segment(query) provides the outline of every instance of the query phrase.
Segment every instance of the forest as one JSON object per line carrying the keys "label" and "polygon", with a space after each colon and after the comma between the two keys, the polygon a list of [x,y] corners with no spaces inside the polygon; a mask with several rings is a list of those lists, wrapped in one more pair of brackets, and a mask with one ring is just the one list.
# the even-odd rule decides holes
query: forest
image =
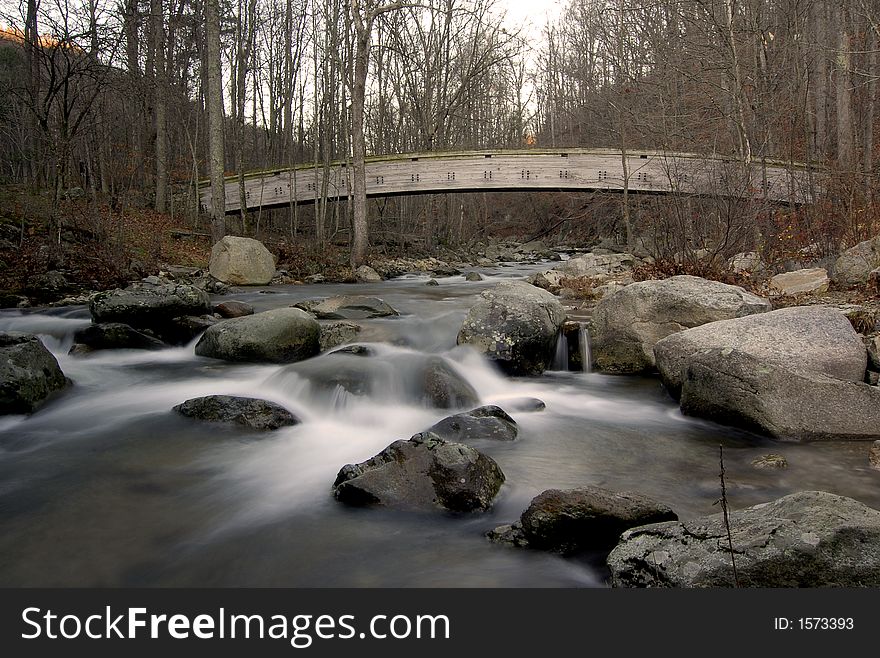
{"label": "forest", "polygon": [[[0,77],[5,99],[0,111],[0,210],[5,240],[19,248],[4,261],[19,277],[53,269],[73,253],[93,249],[101,267],[122,275],[133,260],[150,270],[157,258],[197,261],[211,242],[228,233],[261,238],[294,260],[321,259],[335,248],[350,254],[352,266],[366,261],[371,250],[460,248],[488,235],[528,237],[560,223],[562,240],[587,241],[607,237],[660,258],[694,259],[694,253],[725,257],[757,248],[772,263],[809,251],[828,258],[877,232],[875,138],[880,4],[869,0],[570,0],[539,34],[511,23],[500,0],[345,1],[277,0],[3,0],[0,5]],[[590,194],[455,194],[365,201],[355,191],[349,204],[328,201],[267,212],[209,217],[198,208],[198,183],[261,169],[310,164],[317,172],[340,160],[356,165],[368,155],[441,150],[579,147],[723,154],[747,165],[756,162],[806,163],[815,174],[820,203],[802,207],[778,207],[749,200]],[[187,236],[167,255],[169,234]]]}

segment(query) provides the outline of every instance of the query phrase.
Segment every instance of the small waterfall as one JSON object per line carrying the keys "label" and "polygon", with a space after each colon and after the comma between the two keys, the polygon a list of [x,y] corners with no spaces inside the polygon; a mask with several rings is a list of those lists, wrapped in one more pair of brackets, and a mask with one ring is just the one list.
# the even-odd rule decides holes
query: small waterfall
{"label": "small waterfall", "polygon": [[550,369],[554,371],[569,371],[568,361],[569,363],[568,352],[568,341],[564,331],[560,330],[558,334],[554,356]]}
{"label": "small waterfall", "polygon": [[591,372],[591,361],[592,357],[591,353],[590,336],[587,326],[587,323],[581,322],[579,326],[578,337],[578,343],[583,372],[587,373]]}

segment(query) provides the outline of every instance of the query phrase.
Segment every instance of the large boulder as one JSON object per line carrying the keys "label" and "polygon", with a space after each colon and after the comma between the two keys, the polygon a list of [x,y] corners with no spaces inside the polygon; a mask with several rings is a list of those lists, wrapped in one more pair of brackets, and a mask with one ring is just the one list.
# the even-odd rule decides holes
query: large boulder
{"label": "large boulder", "polygon": [[511,441],[517,437],[518,429],[515,420],[499,407],[494,405],[487,405],[447,417],[438,422],[426,431],[437,435],[446,440],[453,441],[465,441],[477,439],[487,439]]}
{"label": "large boulder", "polygon": [[359,464],[349,464],[341,469],[334,484],[334,497],[345,503],[358,506],[375,505],[406,509],[430,511],[440,509],[456,512],[484,511],[488,509],[505,479],[500,467],[491,458],[464,444],[448,442],[431,433],[420,433],[407,440],[397,440],[377,455]]}
{"label": "large boulder", "polygon": [[817,371],[798,367],[795,360],[789,365],[730,348],[716,348],[691,355],[684,370],[681,394],[681,409],[683,413],[745,428],[769,435],[777,439],[802,441],[819,440],[880,440],[880,389],[862,382],[835,378]]}
{"label": "large boulder", "polygon": [[836,259],[832,271],[832,280],[838,287],[850,287],[867,283],[871,271],[880,266],[880,235],[870,240],[864,241],[847,250]]}
{"label": "large boulder", "polygon": [[278,404],[261,399],[224,395],[212,395],[187,400],[173,407],[174,411],[190,418],[229,425],[243,426],[253,430],[264,431],[274,430],[286,426],[290,426],[300,423],[299,419],[286,409]]}
{"label": "large boulder", "polygon": [[60,368],[55,358],[36,336],[20,332],[0,332],[0,414],[20,414],[33,412],[54,392],[65,388],[69,383]]}
{"label": "large boulder", "polygon": [[820,491],[802,491],[773,501],[729,513],[729,525],[737,576],[735,580],[726,527],[722,513],[689,521],[652,524],[627,530],[607,559],[613,587],[810,587],[880,587],[880,512],[852,499]]}
{"label": "large boulder", "polygon": [[194,286],[181,284],[162,284],[156,285],[137,283],[123,289],[101,292],[94,296],[90,303],[90,312],[95,323],[123,323],[139,330],[149,330],[165,340],[171,339],[178,333],[174,326],[174,319],[184,316],[199,316],[210,312],[210,299],[206,292]]}
{"label": "large boulder", "polygon": [[249,238],[233,236],[225,236],[213,246],[209,266],[210,274],[215,278],[225,283],[233,285],[268,285],[275,274],[275,261],[273,256],[265,246],[257,240]]}
{"label": "large boulder", "polygon": [[829,284],[829,278],[827,272],[824,268],[809,268],[778,274],[770,279],[770,289],[779,295],[792,295],[808,293],[818,294],[827,292]]}
{"label": "large boulder", "polygon": [[293,308],[279,308],[248,316],[226,320],[209,327],[196,345],[195,354],[230,361],[289,363],[306,359],[320,352],[319,338],[321,329],[317,321],[306,312]]}
{"label": "large boulder", "polygon": [[656,364],[664,383],[671,394],[677,398],[680,394],[684,369],[692,355],[698,352],[715,349],[734,350],[748,354],[764,362],[771,362],[810,371],[853,382],[860,382],[864,379],[867,360],[865,346],[843,313],[835,309],[819,306],[784,308],[768,313],[715,322],[674,334],[658,341],[654,349]]}
{"label": "large boulder", "polygon": [[74,334],[74,343],[90,350],[117,349],[131,349],[154,350],[162,349],[166,344],[152,336],[146,335],[123,323],[103,323],[101,324],[93,324],[77,330]]}
{"label": "large boulder", "polygon": [[551,363],[559,330],[565,319],[565,311],[557,299],[548,292],[521,281],[501,282],[493,288],[483,291],[478,302],[470,309],[458,334],[457,343],[471,345],[510,375],[536,375],[542,373]]}
{"label": "large boulder", "polygon": [[355,271],[355,277],[358,282],[370,283],[381,282],[382,278],[375,269],[366,265],[360,265]]}
{"label": "large boulder", "polygon": [[599,369],[607,372],[632,373],[650,370],[655,366],[653,348],[658,341],[672,334],[708,323],[765,312],[771,309],[769,301],[756,296],[739,287],[688,275],[681,275],[662,280],[653,280],[634,283],[603,299],[598,303],[593,313],[591,337],[594,362]]}
{"label": "large boulder", "polygon": [[399,315],[397,311],[381,299],[373,297],[349,295],[343,295],[320,300],[309,300],[295,304],[294,306],[313,314],[320,319],[336,319],[349,320],[366,319]]}
{"label": "large boulder", "polygon": [[652,523],[678,520],[676,514],[668,507],[640,494],[628,492],[617,492],[594,486],[586,486],[568,490],[549,489],[534,498],[517,523],[497,528],[488,535],[491,539],[567,555],[586,550],[608,550],[616,544],[621,534],[627,529]]}

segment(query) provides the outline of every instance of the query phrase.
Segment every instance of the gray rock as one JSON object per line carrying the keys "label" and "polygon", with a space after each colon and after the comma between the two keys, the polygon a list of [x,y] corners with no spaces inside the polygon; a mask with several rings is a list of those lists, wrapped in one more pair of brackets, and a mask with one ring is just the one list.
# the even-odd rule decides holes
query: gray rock
{"label": "gray rock", "polygon": [[197,316],[190,315],[174,318],[169,324],[168,328],[162,332],[165,340],[173,343],[182,344],[188,343],[212,326],[219,322],[218,318],[213,315],[206,314]]}
{"label": "gray rock", "polygon": [[439,286],[439,282],[432,278],[427,281],[425,285],[428,286]]}
{"label": "gray rock", "polygon": [[511,375],[536,375],[541,373],[551,364],[558,332],[565,319],[565,312],[559,301],[548,292],[521,281],[501,282],[493,288],[483,291],[478,302],[470,309],[458,334],[457,343],[470,345]]}
{"label": "gray rock", "polygon": [[609,549],[616,544],[622,532],[633,527],[665,521],[674,521],[678,518],[670,508],[639,494],[627,492],[617,492],[593,486],[587,486],[568,490],[549,489],[536,496],[521,516],[520,525],[524,537],[530,547],[565,554],[570,554],[585,550]]}
{"label": "gray rock", "polygon": [[529,544],[522,530],[522,526],[520,522],[511,523],[499,526],[487,532],[485,536],[492,542],[520,548],[528,548]]}
{"label": "gray rock", "polygon": [[763,270],[764,266],[763,262],[760,256],[757,252],[740,252],[728,259],[727,263],[728,267],[732,272],[739,273],[747,271],[756,272]]}
{"label": "gray rock", "polygon": [[478,272],[470,271],[465,276],[465,281],[471,282],[482,281],[483,277]]}
{"label": "gray rock", "polygon": [[275,258],[262,243],[254,239],[234,236],[225,236],[212,247],[209,269],[212,276],[221,282],[232,285],[268,285],[275,274]]}
{"label": "gray rock", "polygon": [[212,395],[188,400],[172,408],[174,411],[188,417],[205,421],[244,426],[250,429],[261,431],[275,430],[281,427],[299,424],[299,419],[283,407],[275,403],[261,399],[224,395]]}
{"label": "gray rock", "polygon": [[363,296],[344,295],[329,298],[322,300],[310,300],[293,305],[311,313],[320,319],[347,319],[351,320],[395,316],[399,315],[396,310],[379,298]]}
{"label": "gray rock", "polygon": [[880,372],[880,334],[872,334],[874,335],[865,336],[863,339],[867,352],[868,358],[868,367],[875,371]]}
{"label": "gray rock", "polygon": [[742,288],[683,274],[663,280],[644,281],[631,284],[600,301],[593,311],[591,335],[593,359],[598,369],[608,372],[633,373],[652,370],[655,366],[654,345],[665,337],[699,325],[768,311],[772,308],[768,301],[749,293]]}
{"label": "gray rock", "polygon": [[494,405],[487,405],[465,412],[444,418],[426,431],[435,434],[448,441],[467,441],[477,439],[489,439],[507,441],[512,441],[517,437],[518,429],[515,420],[499,407]]}
{"label": "gray rock", "polygon": [[[729,522],[739,585],[745,587],[880,587],[880,512],[852,499],[817,491],[802,491],[773,501],[729,513]],[[628,530],[608,558],[612,587],[733,587],[735,583],[723,515],[719,514],[683,522],[658,523]]]}
{"label": "gray rock", "polygon": [[870,240],[864,241],[847,250],[835,261],[832,271],[832,280],[838,287],[850,287],[867,283],[870,272],[880,265],[880,235]]}
{"label": "gray rock", "polygon": [[829,278],[827,272],[824,268],[809,268],[778,274],[770,278],[770,286],[773,291],[781,295],[792,295],[810,293],[818,294],[827,292],[829,284]]}
{"label": "gray rock", "polygon": [[429,511],[441,509],[456,512],[484,511],[488,509],[504,481],[504,474],[494,460],[471,447],[457,443],[450,443],[434,435],[423,433],[414,435],[411,439],[395,441],[376,456],[359,464],[349,464],[341,469],[334,483],[334,496],[342,502],[355,506],[377,505],[395,508]]}
{"label": "gray rock", "polygon": [[562,286],[566,278],[571,278],[556,269],[552,269],[541,273],[537,273],[525,280],[529,283],[554,294],[558,293]]}
{"label": "gray rock", "polygon": [[208,328],[195,347],[195,354],[232,361],[289,363],[306,359],[319,353],[320,324],[303,310],[292,308],[279,308],[248,316],[225,320]]}
{"label": "gray rock", "polygon": [[23,291],[30,296],[38,300],[53,300],[59,298],[74,288],[64,275],[60,272],[53,270],[41,274],[37,274],[29,277]]}
{"label": "gray rock", "polygon": [[784,365],[792,364],[799,368],[854,382],[861,382],[864,377],[867,357],[864,345],[845,316],[840,311],[819,306],[785,308],[766,313],[708,324],[681,332],[658,341],[654,349],[657,367],[665,385],[674,397],[679,397],[683,369],[692,355],[700,351],[715,349],[732,349],[752,355],[762,362],[772,362]]}
{"label": "gray rock", "polygon": [[804,441],[819,440],[864,440],[880,438],[880,389],[862,382],[835,378],[814,370],[800,369],[730,348],[717,348],[691,355],[685,367],[680,401],[682,413],[742,427],[768,435],[778,439]]}
{"label": "gray rock", "polygon": [[325,351],[352,341],[356,339],[361,330],[361,326],[351,321],[343,320],[321,324],[321,330],[319,342],[321,351]]}
{"label": "gray rock", "polygon": [[138,331],[126,324],[118,323],[104,323],[102,324],[93,324],[78,330],[74,334],[74,342],[92,350],[115,349],[132,349],[155,350],[162,349],[165,345],[162,341]]}
{"label": "gray rock", "polygon": [[180,284],[156,285],[134,284],[125,289],[119,289],[99,293],[93,297],[90,303],[90,312],[95,323],[123,323],[139,330],[149,329],[164,339],[168,333],[174,333],[171,320],[183,316],[199,316],[210,312],[210,300],[207,293],[193,286]]}
{"label": "gray rock", "polygon": [[559,263],[554,269],[566,276],[572,278],[579,278],[586,277],[603,279],[632,269],[635,265],[637,259],[631,254],[622,254],[614,253],[602,254],[591,253]]}
{"label": "gray rock", "polygon": [[430,356],[426,361],[421,369],[416,372],[423,391],[422,401],[432,408],[451,409],[471,406],[478,403],[479,399],[475,389],[440,357]]}
{"label": "gray rock", "polygon": [[366,265],[360,265],[355,271],[355,277],[358,282],[362,282],[371,283],[380,282],[383,280],[376,270]]}
{"label": "gray rock", "polygon": [[223,318],[227,319],[247,316],[254,314],[255,310],[253,306],[244,302],[234,300],[230,300],[217,304],[213,310]]}
{"label": "gray rock", "polygon": [[53,393],[66,387],[69,383],[60,368],[55,358],[36,336],[20,332],[0,332],[0,414],[22,414],[34,412]]}
{"label": "gray rock", "polygon": [[876,470],[880,470],[880,440],[875,440],[872,444],[869,450],[869,464],[872,468]]}

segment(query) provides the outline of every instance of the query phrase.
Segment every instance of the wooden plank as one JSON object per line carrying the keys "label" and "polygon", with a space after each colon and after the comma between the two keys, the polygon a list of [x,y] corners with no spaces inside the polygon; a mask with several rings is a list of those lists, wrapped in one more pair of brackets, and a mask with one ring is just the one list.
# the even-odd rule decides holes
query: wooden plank
{"label": "wooden plank", "polygon": [[[624,171],[620,152],[580,149],[562,149],[558,151],[484,151],[469,153],[404,154],[370,159],[366,167],[366,190],[369,197],[413,194],[477,191],[578,191],[596,190],[621,191],[624,186]],[[775,202],[811,203],[807,167],[753,164],[748,177],[741,164],[729,159],[696,156],[691,154],[665,154],[638,152],[627,155],[630,191],[637,193],[673,193],[757,198]],[[292,203],[312,203],[321,196],[324,185],[329,199],[348,198],[352,169],[341,162],[330,166],[325,182],[322,169],[303,166],[292,169],[250,173],[245,179],[246,203],[249,210],[287,206]],[[225,180],[225,209],[228,214],[240,209],[238,180],[233,177]],[[201,184],[200,198],[204,208],[209,211],[212,201],[210,186]]]}

